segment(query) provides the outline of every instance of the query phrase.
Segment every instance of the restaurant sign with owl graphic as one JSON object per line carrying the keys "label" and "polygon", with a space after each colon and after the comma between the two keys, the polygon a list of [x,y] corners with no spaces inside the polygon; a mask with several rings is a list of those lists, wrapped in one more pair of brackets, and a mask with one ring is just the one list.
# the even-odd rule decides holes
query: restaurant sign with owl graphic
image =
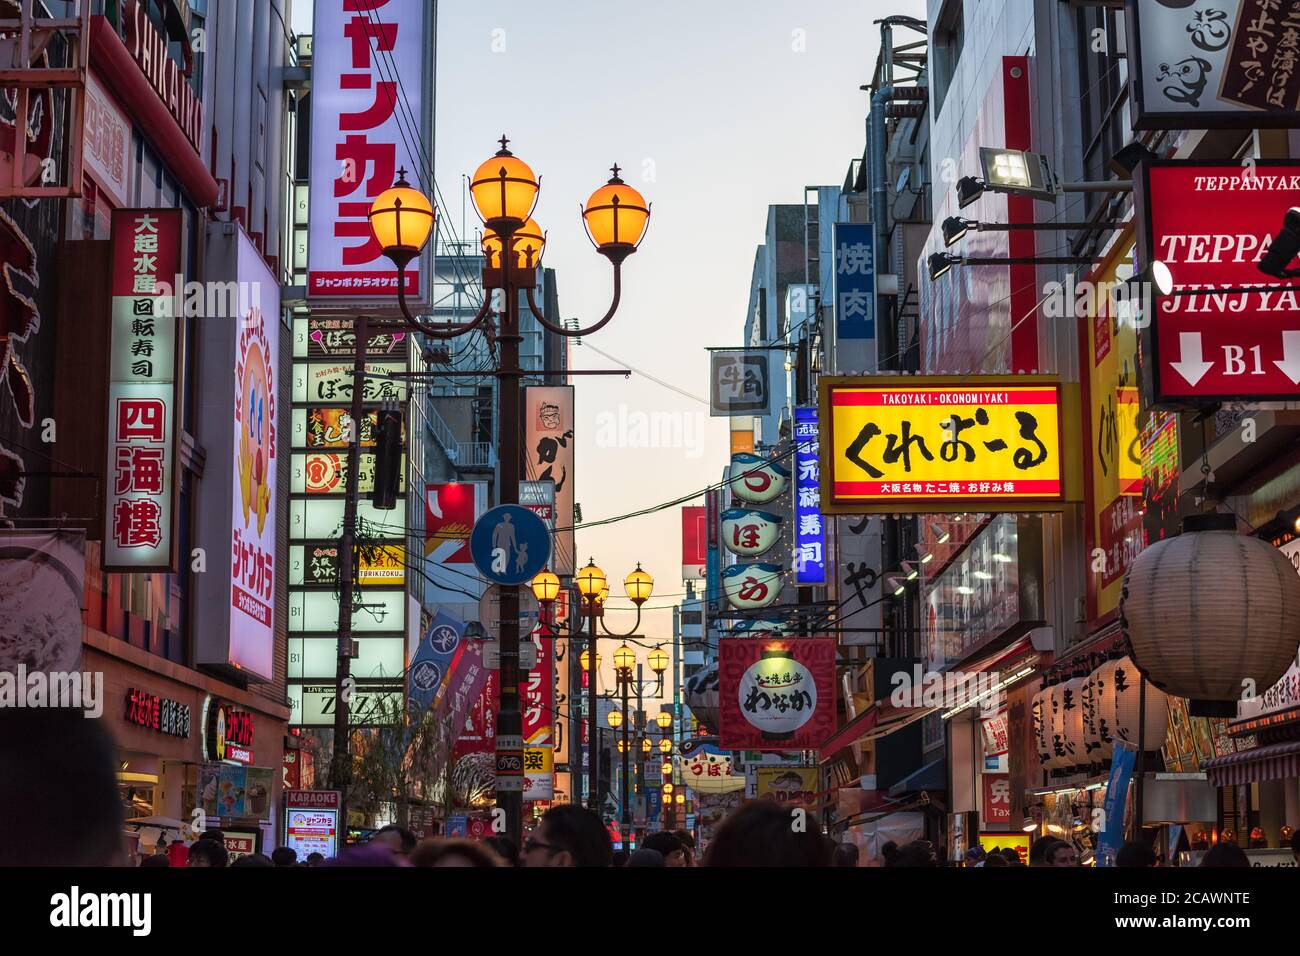
{"label": "restaurant sign with owl graphic", "polygon": [[[210,356],[202,365],[201,429],[207,449],[202,505],[197,510],[198,540],[206,552],[206,572],[195,576],[200,609],[206,620],[230,624],[201,629],[198,663],[231,668],[262,679],[272,679],[276,588],[276,517],[282,506],[276,486],[279,445],[278,371],[281,334],[279,284],[242,228],[232,235],[209,234],[208,275],[237,280],[248,293],[239,303],[239,315],[210,317],[197,324],[203,354]],[[229,494],[229,506],[215,504]],[[228,462],[217,450],[230,449]]]}

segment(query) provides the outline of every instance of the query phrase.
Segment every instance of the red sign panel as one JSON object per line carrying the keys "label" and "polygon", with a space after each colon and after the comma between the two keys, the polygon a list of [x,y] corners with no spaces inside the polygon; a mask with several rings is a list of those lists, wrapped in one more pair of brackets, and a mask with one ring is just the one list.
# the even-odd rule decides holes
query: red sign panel
{"label": "red sign panel", "polygon": [[173,297],[181,269],[182,211],[157,209],[117,209],[112,215],[112,328],[109,349],[109,394],[104,569],[137,572],[174,570],[176,497],[179,487],[175,457],[177,421],[176,368],[182,342]]}
{"label": "red sign panel", "polygon": [[835,640],[831,638],[802,638],[782,639],[724,638],[719,641],[720,713],[720,747],[731,750],[785,751],[817,748],[835,731]]}
{"label": "red sign panel", "polygon": [[[1163,262],[1172,273],[1175,295],[1158,298],[1154,321],[1144,340],[1152,345],[1154,402],[1171,404],[1248,399],[1291,399],[1300,393],[1300,310],[1295,281],[1268,278],[1257,269],[1288,208],[1300,205],[1300,163],[1261,161],[1246,165],[1156,161],[1144,164],[1138,187],[1145,230],[1140,263]],[[1233,292],[1246,286],[1260,291]],[[1176,294],[1201,289],[1204,294]]]}
{"label": "red sign panel", "polygon": [[554,639],[545,625],[539,625],[529,638],[536,649],[536,665],[524,675],[519,687],[519,697],[522,714],[522,735],[526,744],[531,747],[551,743],[553,735],[554,691],[555,667],[553,657]]}
{"label": "red sign panel", "polygon": [[441,557],[441,563],[453,563],[466,564],[472,563],[469,548],[469,538],[475,522],[475,486],[470,483],[447,483],[443,484],[427,484],[426,489],[426,514],[425,535],[428,543],[435,546],[445,542],[458,542],[459,546],[452,554]]}
{"label": "red sign panel", "polygon": [[997,825],[1010,823],[1012,806],[1010,778],[1009,774],[992,774],[986,773],[981,775],[982,785],[982,820],[985,825]]}
{"label": "red sign panel", "polygon": [[704,506],[685,506],[681,508],[682,524],[682,573],[685,580],[707,577],[707,553],[706,510]]}

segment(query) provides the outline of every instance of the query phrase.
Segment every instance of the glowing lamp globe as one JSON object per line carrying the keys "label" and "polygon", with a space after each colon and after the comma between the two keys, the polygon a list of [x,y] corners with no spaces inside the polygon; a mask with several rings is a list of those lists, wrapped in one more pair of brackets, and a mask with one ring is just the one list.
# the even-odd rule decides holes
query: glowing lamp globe
{"label": "glowing lamp globe", "polygon": [[583,210],[583,217],[589,237],[599,252],[615,262],[620,262],[637,249],[647,230],[650,208],[643,196],[619,177],[619,167],[615,164],[612,178],[592,194]]}
{"label": "glowing lamp globe", "polygon": [[[534,268],[540,264],[545,245],[545,234],[534,219],[530,218],[511,236],[512,265],[517,268]],[[490,228],[485,231],[481,241],[482,248],[489,268],[500,268],[503,242],[500,235]]]}
{"label": "glowing lamp globe", "polygon": [[594,560],[589,559],[589,563],[578,571],[575,581],[582,596],[589,600],[596,599],[602,589],[606,589],[606,576],[603,570],[594,564]]}
{"label": "glowing lamp globe", "polygon": [[546,568],[535,576],[530,585],[535,596],[539,602],[550,602],[556,599],[562,585],[558,576]]}
{"label": "glowing lamp globe", "polygon": [[624,719],[622,712],[618,710],[613,710],[608,713],[607,718],[608,723],[611,728],[617,729],[622,726]]}
{"label": "glowing lamp globe", "polygon": [[503,136],[501,150],[478,167],[470,181],[471,198],[480,217],[487,226],[499,234],[511,233],[519,229],[529,218],[536,203],[541,183],[528,165],[513,155],[506,147],[507,140]]}
{"label": "glowing lamp globe", "polygon": [[659,727],[663,730],[667,730],[672,726],[673,720],[673,716],[671,712],[664,710],[657,715],[656,720]]}
{"label": "glowing lamp globe", "polygon": [[638,563],[635,570],[625,578],[625,592],[630,600],[638,606],[642,605],[651,595],[653,591],[653,579],[651,575],[641,569],[640,563]]}
{"label": "glowing lamp globe", "polygon": [[616,650],[614,657],[614,662],[617,670],[624,673],[630,673],[634,667],[636,661],[635,652],[625,643]]}
{"label": "glowing lamp globe", "polygon": [[370,228],[384,255],[402,268],[416,257],[425,246],[434,225],[435,213],[432,205],[427,197],[408,183],[403,169],[393,186],[380,194],[374,201],[368,214]]}

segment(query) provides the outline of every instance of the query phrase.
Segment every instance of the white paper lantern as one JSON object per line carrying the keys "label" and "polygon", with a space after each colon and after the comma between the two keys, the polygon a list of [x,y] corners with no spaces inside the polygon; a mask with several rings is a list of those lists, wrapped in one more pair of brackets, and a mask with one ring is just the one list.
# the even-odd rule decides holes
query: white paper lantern
{"label": "white paper lantern", "polygon": [[1286,556],[1262,539],[1236,533],[1233,515],[1196,515],[1183,520],[1183,534],[1155,543],[1143,550],[1125,575],[1121,603],[1121,623],[1134,659],[1157,689],[1192,700],[1192,713],[1232,715],[1244,688],[1269,689],[1283,676],[1300,646],[1300,578]]}
{"label": "white paper lantern", "polygon": [[[1139,733],[1141,714],[1141,676],[1130,656],[1114,661],[1111,704],[1111,731],[1115,739],[1131,744],[1135,748],[1139,747]],[[1166,694],[1148,681],[1145,692],[1146,717],[1141,740],[1142,747],[1148,752],[1159,750],[1165,743],[1168,726],[1169,699]]]}
{"label": "white paper lantern", "polygon": [[1045,689],[1044,696],[1044,708],[1045,726],[1047,733],[1047,743],[1050,756],[1046,765],[1047,769],[1054,771],[1063,769],[1070,764],[1065,755],[1064,741],[1065,727],[1065,715],[1062,705],[1062,697],[1063,685],[1058,682]]}
{"label": "white paper lantern", "polygon": [[1091,689],[1091,724],[1087,724],[1087,711],[1085,711],[1085,740],[1090,762],[1099,762],[1111,759],[1113,749],[1111,728],[1113,717],[1111,710],[1112,685],[1115,661],[1106,661],[1089,675],[1088,685]]}
{"label": "white paper lantern", "polygon": [[1082,766],[1088,762],[1083,729],[1083,691],[1087,677],[1079,676],[1064,682],[1061,686],[1063,725],[1062,741],[1066,752],[1062,766],[1068,768]]}
{"label": "white paper lantern", "polygon": [[1031,728],[1035,750],[1038,760],[1039,769],[1045,769],[1051,755],[1048,739],[1046,723],[1045,692],[1041,691],[1033,696],[1031,703]]}

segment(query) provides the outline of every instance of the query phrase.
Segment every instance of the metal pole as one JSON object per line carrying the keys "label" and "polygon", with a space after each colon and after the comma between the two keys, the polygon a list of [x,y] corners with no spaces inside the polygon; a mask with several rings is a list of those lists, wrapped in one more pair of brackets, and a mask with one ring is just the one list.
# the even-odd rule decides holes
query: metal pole
{"label": "metal pole", "polygon": [[582,711],[583,694],[582,687],[582,674],[579,659],[581,641],[578,636],[582,627],[574,627],[575,615],[580,623],[582,600],[580,596],[575,609],[572,597],[575,592],[571,591],[569,607],[568,650],[569,683],[568,706],[568,726],[571,756],[571,782],[574,789],[570,802],[578,805],[582,804],[581,794],[584,770],[583,765],[584,753]]}
{"label": "metal pole", "polygon": [[632,819],[629,804],[630,758],[629,732],[631,721],[631,716],[628,711],[630,673],[619,670],[620,678],[623,716],[623,725],[622,782],[621,788],[622,804],[622,834],[624,849],[629,846]]}
{"label": "metal pole", "polygon": [[600,754],[597,718],[596,694],[598,681],[596,620],[597,604],[594,597],[587,600],[588,608],[589,637],[587,642],[588,662],[587,714],[588,728],[589,766],[588,770],[589,790],[588,808],[599,814],[599,760]]}
{"label": "metal pole", "polygon": [[[498,809],[504,812],[506,835],[520,846],[522,835],[523,757],[522,719],[519,703],[519,605],[517,588],[501,588],[500,654],[500,687],[496,743],[496,797]],[[509,263],[512,243],[511,237],[504,237],[502,256],[504,312],[498,341],[500,349],[499,483],[499,501],[503,504],[518,504],[521,463],[520,363],[519,350],[518,288],[510,279]]]}
{"label": "metal pole", "polygon": [[1132,837],[1136,840],[1141,839],[1143,820],[1144,776],[1145,766],[1145,722],[1146,680],[1144,674],[1140,677],[1139,692],[1139,710],[1138,751],[1136,756],[1134,806],[1134,827]]}
{"label": "metal pole", "polygon": [[353,638],[352,624],[355,584],[356,529],[359,491],[359,459],[364,408],[365,356],[368,349],[368,318],[362,314],[354,322],[354,354],[351,403],[352,435],[348,446],[343,529],[339,544],[339,626],[336,665],[336,695],[334,720],[332,782],[341,791],[340,810],[341,847],[346,844],[348,800],[352,769],[349,748],[350,661]]}
{"label": "metal pole", "polygon": [[[649,722],[643,710],[642,683],[643,665],[638,661],[637,668],[636,699],[636,709],[641,721],[641,735],[643,739],[649,739]],[[640,762],[640,771],[637,775],[637,783],[635,794],[638,799],[643,798],[646,793],[644,774],[644,770],[646,763],[644,747],[639,750],[638,758]],[[649,814],[643,811],[643,822]],[[642,827],[644,830],[644,821]]]}

